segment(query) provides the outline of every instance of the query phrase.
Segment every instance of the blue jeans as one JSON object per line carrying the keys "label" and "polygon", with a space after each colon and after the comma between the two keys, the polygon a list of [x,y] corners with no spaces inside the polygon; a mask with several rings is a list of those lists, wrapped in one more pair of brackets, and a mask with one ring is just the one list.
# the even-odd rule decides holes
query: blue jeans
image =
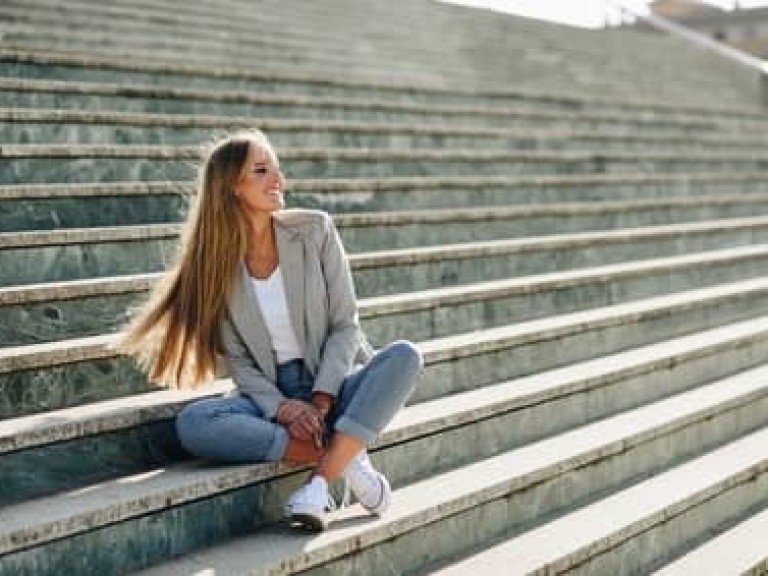
{"label": "blue jeans", "polygon": [[[221,462],[235,463],[279,461],[285,452],[289,438],[286,428],[266,418],[258,406],[245,395],[236,394],[220,397],[203,399],[188,405],[179,413],[175,424],[183,447],[195,456]],[[416,379],[423,366],[422,355],[411,342],[397,341],[378,351],[366,365],[346,377],[326,423],[328,432],[337,431],[353,436],[367,445],[371,444],[404,404],[412,392]],[[300,359],[277,366],[277,386],[287,398],[310,401],[312,392],[312,377]]]}

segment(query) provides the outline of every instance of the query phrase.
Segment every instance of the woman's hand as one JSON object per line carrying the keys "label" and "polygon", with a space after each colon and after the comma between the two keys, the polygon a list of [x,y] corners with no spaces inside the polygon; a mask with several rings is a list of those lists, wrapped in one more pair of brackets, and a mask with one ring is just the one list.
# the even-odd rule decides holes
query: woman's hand
{"label": "woman's hand", "polygon": [[324,392],[313,392],[311,403],[318,411],[322,416],[324,420],[327,417],[331,410],[333,405],[333,396]]}
{"label": "woman's hand", "polygon": [[285,400],[280,404],[275,418],[276,422],[285,426],[290,436],[300,440],[313,441],[318,448],[322,446],[322,439],[324,428],[324,415],[316,408],[311,404],[298,400]]}

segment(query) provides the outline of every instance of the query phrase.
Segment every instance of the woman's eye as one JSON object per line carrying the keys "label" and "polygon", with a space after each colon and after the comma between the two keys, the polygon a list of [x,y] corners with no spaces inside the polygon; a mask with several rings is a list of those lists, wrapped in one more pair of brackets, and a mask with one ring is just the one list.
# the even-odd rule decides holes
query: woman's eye
{"label": "woman's eye", "polygon": [[257,175],[266,175],[267,173],[267,169],[265,168],[257,168],[253,170],[253,173]]}

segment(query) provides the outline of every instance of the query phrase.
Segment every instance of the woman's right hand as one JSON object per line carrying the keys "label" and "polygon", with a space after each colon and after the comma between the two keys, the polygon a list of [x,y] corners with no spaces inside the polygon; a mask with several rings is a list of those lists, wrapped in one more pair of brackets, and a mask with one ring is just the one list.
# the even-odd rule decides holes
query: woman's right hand
{"label": "woman's right hand", "polygon": [[302,440],[313,441],[318,448],[321,447],[324,428],[324,419],[319,410],[309,403],[298,400],[289,399],[282,402],[279,406],[275,418],[276,422],[286,427],[290,437]]}

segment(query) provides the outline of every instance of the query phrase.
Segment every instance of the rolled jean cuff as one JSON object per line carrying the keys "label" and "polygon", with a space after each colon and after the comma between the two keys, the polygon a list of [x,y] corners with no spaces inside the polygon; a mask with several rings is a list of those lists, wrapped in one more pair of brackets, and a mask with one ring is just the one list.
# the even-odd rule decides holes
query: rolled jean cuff
{"label": "rolled jean cuff", "polygon": [[280,461],[285,453],[288,444],[289,438],[287,431],[281,426],[276,426],[275,428],[274,437],[270,447],[265,457],[265,461]]}
{"label": "rolled jean cuff", "polygon": [[336,422],[334,427],[336,431],[352,436],[360,440],[368,446],[372,444],[377,438],[379,433],[357,422],[346,415],[342,415]]}

